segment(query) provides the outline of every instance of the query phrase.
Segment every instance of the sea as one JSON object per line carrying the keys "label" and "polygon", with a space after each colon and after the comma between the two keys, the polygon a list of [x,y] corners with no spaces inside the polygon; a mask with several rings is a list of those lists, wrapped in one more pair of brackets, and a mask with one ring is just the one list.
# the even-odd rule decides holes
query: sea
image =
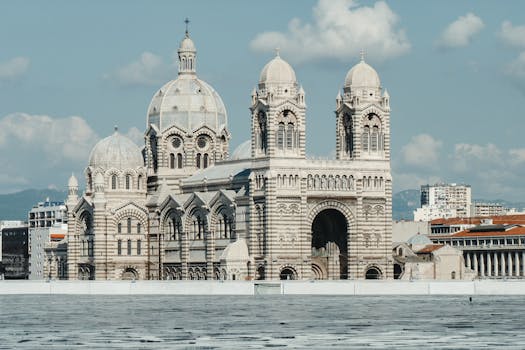
{"label": "sea", "polygon": [[521,296],[296,296],[291,295],[245,296],[179,296],[137,295],[133,296],[41,295],[0,295],[0,349],[265,349],[269,348],[302,349],[525,349],[525,298]]}

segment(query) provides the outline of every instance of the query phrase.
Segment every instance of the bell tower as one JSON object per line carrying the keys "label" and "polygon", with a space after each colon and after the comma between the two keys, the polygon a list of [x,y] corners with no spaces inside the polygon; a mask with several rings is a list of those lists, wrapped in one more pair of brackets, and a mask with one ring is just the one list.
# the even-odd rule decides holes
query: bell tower
{"label": "bell tower", "polygon": [[355,160],[368,159],[390,160],[390,113],[389,96],[387,90],[383,92],[377,72],[365,62],[362,54],[361,61],[352,68],[346,76],[343,93],[339,92],[336,98],[336,158],[343,160],[357,159]]}
{"label": "bell tower", "polygon": [[252,92],[252,104],[250,108],[252,115],[252,158],[278,157],[285,158],[305,158],[305,114],[306,110],[304,89],[298,85],[293,68],[276,53],[276,57],[266,64],[261,73],[258,86]]}

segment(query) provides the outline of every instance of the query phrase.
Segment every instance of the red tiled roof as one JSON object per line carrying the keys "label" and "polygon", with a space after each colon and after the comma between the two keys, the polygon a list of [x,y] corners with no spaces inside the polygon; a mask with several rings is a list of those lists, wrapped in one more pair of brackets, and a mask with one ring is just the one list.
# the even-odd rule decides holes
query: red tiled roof
{"label": "red tiled roof", "polygon": [[431,244],[433,245],[428,245],[416,252],[417,253],[430,253],[443,247],[443,245],[439,244]]}
{"label": "red tiled roof", "polygon": [[[493,231],[475,232],[471,232],[468,230],[461,231],[456,233],[449,236],[447,236],[451,238],[472,237],[476,237],[499,236],[506,236],[521,235],[525,235],[525,227],[519,226],[510,229],[506,231]],[[439,238],[447,238],[442,236]]]}
{"label": "red tiled roof", "polygon": [[450,218],[446,219],[442,218],[432,220],[430,225],[453,225],[468,224],[479,225],[482,220],[492,219],[493,224],[525,224],[525,214],[518,214],[514,215],[509,215],[486,217],[481,217],[459,218]]}
{"label": "red tiled roof", "polygon": [[59,239],[63,239],[65,236],[65,234],[55,233],[51,233],[50,236],[51,239],[54,240]]}

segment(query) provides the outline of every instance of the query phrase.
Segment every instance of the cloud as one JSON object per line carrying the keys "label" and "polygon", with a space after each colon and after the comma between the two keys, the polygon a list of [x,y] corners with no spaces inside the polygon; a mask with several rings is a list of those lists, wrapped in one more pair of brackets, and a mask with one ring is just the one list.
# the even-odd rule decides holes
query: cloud
{"label": "cloud", "polygon": [[505,74],[511,77],[516,81],[519,83],[520,82],[525,82],[525,52],[522,52],[516,59],[508,64],[505,69]]}
{"label": "cloud", "polygon": [[0,119],[0,151],[3,155],[0,159],[0,192],[8,192],[29,187],[38,188],[45,188],[51,183],[57,183],[64,187],[68,178],[74,170],[80,180],[83,167],[87,166],[88,157],[93,146],[100,138],[81,116],[73,116],[62,118],[57,118],[45,115],[34,115],[23,113],[13,113]]}
{"label": "cloud", "polygon": [[132,140],[134,142],[140,147],[144,146],[144,133],[139,130],[139,129],[135,127],[131,127],[126,134],[126,136]]}
{"label": "cloud", "polygon": [[260,52],[271,52],[278,46],[285,56],[295,62],[316,61],[326,59],[333,59],[345,62],[358,55],[360,49],[366,49],[368,55],[378,60],[382,60],[402,55],[410,50],[410,44],[403,29],[398,28],[399,18],[384,1],[376,2],[372,7],[360,6],[354,0],[319,0],[313,11],[313,23],[304,23],[296,17],[290,21],[286,32],[266,32],[258,34],[250,43],[251,49]]}
{"label": "cloud", "polygon": [[439,151],[442,146],[442,142],[433,138],[433,137],[427,134],[419,134],[421,135],[414,136],[408,144],[402,147],[402,154],[403,160],[406,164],[418,167],[436,167],[439,160]]}
{"label": "cloud", "polygon": [[476,34],[483,29],[484,25],[483,21],[479,17],[472,13],[468,13],[464,16],[461,16],[455,21],[448,25],[441,34],[440,38],[437,41],[437,46],[441,48],[453,48],[464,47],[468,45]]}
{"label": "cloud", "polygon": [[16,57],[12,59],[4,62],[0,62],[0,80],[8,80],[13,79],[24,74],[28,70],[30,62],[29,58],[23,57]]}
{"label": "cloud", "polygon": [[162,57],[149,52],[143,52],[138,59],[117,69],[114,73],[106,75],[105,78],[117,81],[120,84],[126,86],[146,86],[157,85],[168,80],[169,77],[173,76],[175,69],[175,65],[165,63]]}
{"label": "cloud", "polygon": [[510,159],[513,164],[518,164],[525,163],[525,148],[522,148],[518,149],[510,149],[509,152]]}
{"label": "cloud", "polygon": [[525,25],[519,26],[513,26],[510,21],[504,21],[501,26],[501,29],[499,35],[503,42],[510,46],[518,48],[525,48]]}
{"label": "cloud", "polygon": [[454,170],[460,173],[471,172],[481,168],[489,168],[493,166],[500,166],[502,162],[502,153],[498,147],[493,144],[482,145],[462,143],[454,145],[453,164]]}

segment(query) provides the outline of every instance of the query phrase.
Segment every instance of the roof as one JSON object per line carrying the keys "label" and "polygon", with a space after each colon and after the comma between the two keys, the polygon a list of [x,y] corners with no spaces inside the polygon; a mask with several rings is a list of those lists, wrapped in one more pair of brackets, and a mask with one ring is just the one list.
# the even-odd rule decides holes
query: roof
{"label": "roof", "polygon": [[525,214],[517,214],[515,215],[508,215],[485,217],[457,218],[450,218],[446,219],[442,218],[432,220],[430,225],[455,225],[468,224],[477,225],[481,224],[482,220],[491,219],[494,225],[501,224],[525,224]]}
{"label": "roof", "polygon": [[[464,230],[447,237],[453,238],[474,237],[481,237],[502,236],[506,236],[525,235],[525,227],[521,226],[516,226],[504,231],[500,230],[484,231],[476,231]],[[443,239],[443,236],[439,237]]]}
{"label": "roof", "polygon": [[345,78],[345,87],[361,87],[380,88],[380,80],[378,75],[374,68],[362,60],[350,69]]}
{"label": "roof", "polygon": [[123,170],[128,169],[134,169],[145,166],[140,148],[130,139],[116,131],[113,134],[99,141],[94,147],[91,152],[89,163],[89,166],[96,168],[101,168],[106,169],[115,168]]}
{"label": "roof", "polygon": [[246,161],[227,161],[219,163],[205,169],[198,171],[193,175],[183,180],[182,181],[183,185],[191,184],[192,183],[202,181],[205,179],[209,181],[224,179],[228,179],[230,176],[235,177],[241,176],[244,174],[249,175],[249,171],[248,171],[251,167],[251,160]]}
{"label": "roof", "polygon": [[422,245],[431,244],[432,242],[426,235],[418,234],[415,235],[411,237],[407,240],[407,244],[414,245]]}
{"label": "roof", "polygon": [[296,84],[296,76],[294,71],[290,64],[289,64],[278,55],[265,65],[260,74],[259,84],[273,84],[277,85],[284,84]]}
{"label": "roof", "polygon": [[430,244],[421,249],[416,252],[417,254],[424,253],[431,253],[443,247],[445,245],[437,244]]}

